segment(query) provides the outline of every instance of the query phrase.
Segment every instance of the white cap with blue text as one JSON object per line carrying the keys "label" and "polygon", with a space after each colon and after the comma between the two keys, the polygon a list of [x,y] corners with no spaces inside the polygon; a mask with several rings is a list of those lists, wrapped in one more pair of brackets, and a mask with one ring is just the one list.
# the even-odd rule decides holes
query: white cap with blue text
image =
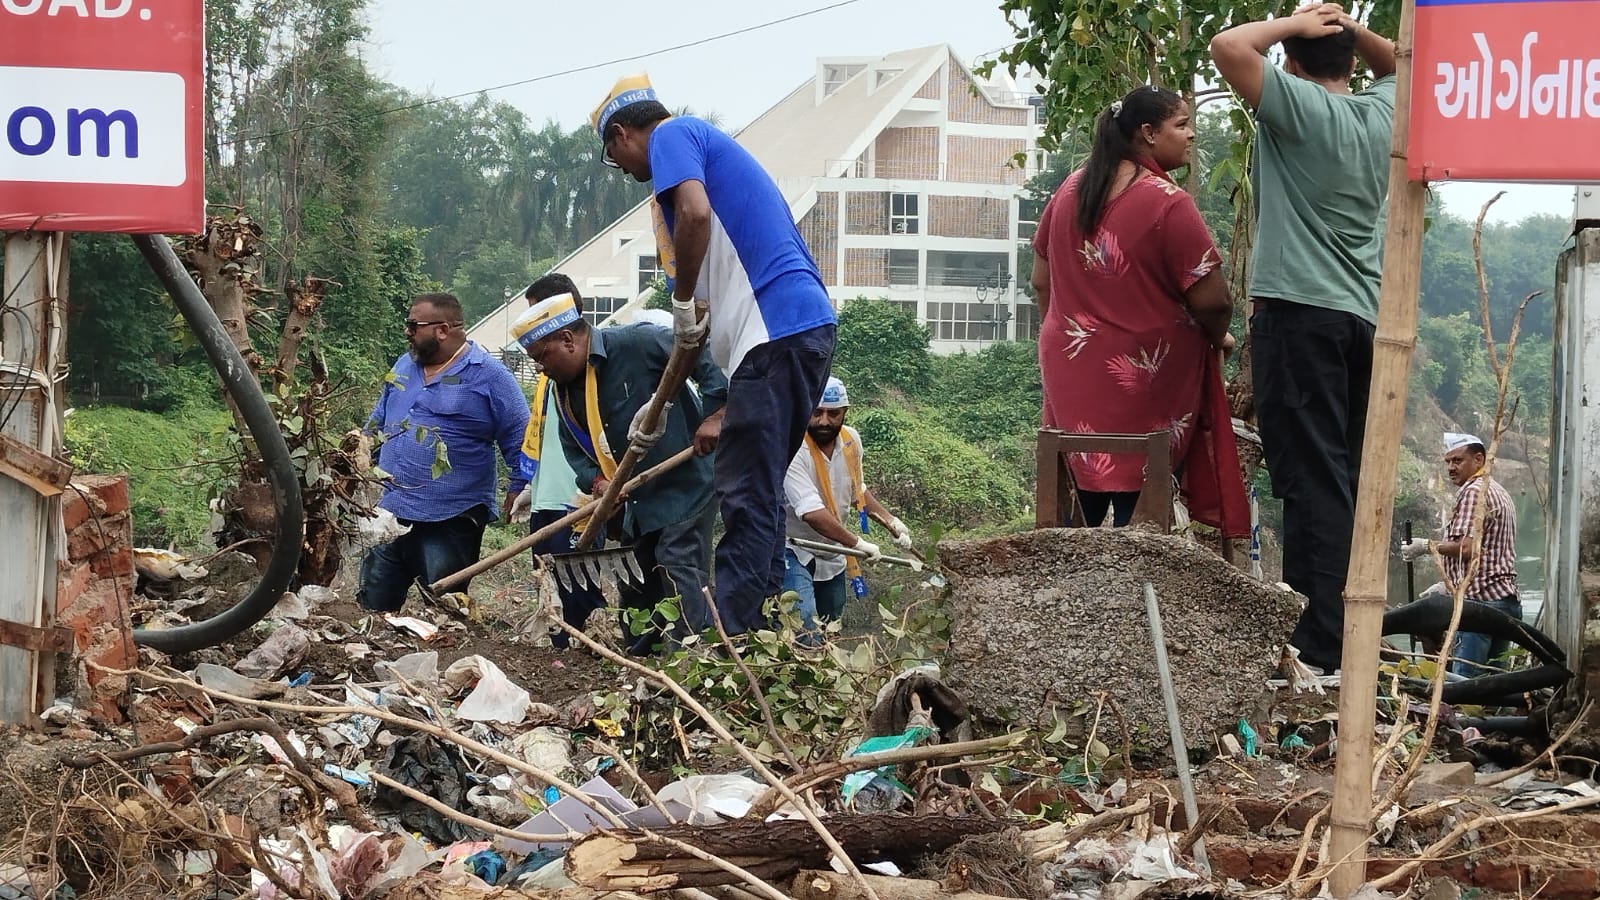
{"label": "white cap with blue text", "polygon": [[850,406],[845,386],[839,378],[830,376],[824,389],[818,408],[823,409],[841,409]]}
{"label": "white cap with blue text", "polygon": [[1475,445],[1484,445],[1483,439],[1471,434],[1445,432],[1443,436],[1443,444],[1445,453],[1464,447]]}
{"label": "white cap with blue text", "polygon": [[561,293],[536,303],[514,321],[510,329],[511,335],[525,351],[530,350],[537,341],[570,325],[582,316],[571,293]]}

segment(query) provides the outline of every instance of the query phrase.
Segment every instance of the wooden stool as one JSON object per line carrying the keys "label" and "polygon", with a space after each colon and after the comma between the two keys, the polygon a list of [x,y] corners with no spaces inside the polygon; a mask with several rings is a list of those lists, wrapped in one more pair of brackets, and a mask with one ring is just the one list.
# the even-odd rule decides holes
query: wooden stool
{"label": "wooden stool", "polygon": [[1144,479],[1130,524],[1153,524],[1165,533],[1171,530],[1173,509],[1170,433],[1166,430],[1139,435],[1104,434],[1073,434],[1042,427],[1038,432],[1036,448],[1036,528],[1085,527],[1074,479],[1064,453],[1103,453],[1127,455],[1139,454],[1146,457]]}

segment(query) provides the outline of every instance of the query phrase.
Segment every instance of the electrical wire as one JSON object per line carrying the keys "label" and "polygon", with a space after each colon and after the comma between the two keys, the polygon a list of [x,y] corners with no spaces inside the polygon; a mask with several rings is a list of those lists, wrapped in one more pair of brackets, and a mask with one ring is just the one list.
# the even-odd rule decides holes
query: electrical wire
{"label": "electrical wire", "polygon": [[336,125],[351,124],[421,108],[439,103],[554,79],[623,63],[638,61],[672,52],[691,48],[750,33],[858,3],[863,0],[838,0],[838,2],[738,29],[658,49],[616,58],[446,96],[426,98],[418,101],[365,114],[315,122],[255,135],[233,138],[219,142],[226,146],[259,142],[273,138]]}

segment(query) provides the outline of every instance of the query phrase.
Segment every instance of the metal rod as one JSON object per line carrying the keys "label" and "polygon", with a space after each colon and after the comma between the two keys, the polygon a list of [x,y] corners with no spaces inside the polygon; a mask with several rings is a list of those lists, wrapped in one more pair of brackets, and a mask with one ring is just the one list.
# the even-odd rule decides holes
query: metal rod
{"label": "metal rod", "polygon": [[[1190,769],[1189,757],[1180,719],[1176,696],[1165,646],[1164,633],[1157,597],[1153,585],[1145,581],[1143,588],[1161,686],[1177,773],[1189,828],[1196,828],[1200,820]],[[1197,836],[1193,846],[1195,862],[1203,875],[1210,877],[1211,869],[1205,850],[1203,836]]]}

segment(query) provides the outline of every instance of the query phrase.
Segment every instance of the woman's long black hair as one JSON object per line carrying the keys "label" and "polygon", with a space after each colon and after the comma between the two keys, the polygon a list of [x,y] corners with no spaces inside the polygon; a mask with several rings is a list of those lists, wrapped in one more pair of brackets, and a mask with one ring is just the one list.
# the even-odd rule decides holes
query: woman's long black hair
{"label": "woman's long black hair", "polygon": [[1080,231],[1086,236],[1093,234],[1101,219],[1114,176],[1120,161],[1136,159],[1131,137],[1145,124],[1158,127],[1179,109],[1183,101],[1177,93],[1155,87],[1141,86],[1133,90],[1101,112],[1096,121],[1092,148],[1077,186],[1075,219]]}

